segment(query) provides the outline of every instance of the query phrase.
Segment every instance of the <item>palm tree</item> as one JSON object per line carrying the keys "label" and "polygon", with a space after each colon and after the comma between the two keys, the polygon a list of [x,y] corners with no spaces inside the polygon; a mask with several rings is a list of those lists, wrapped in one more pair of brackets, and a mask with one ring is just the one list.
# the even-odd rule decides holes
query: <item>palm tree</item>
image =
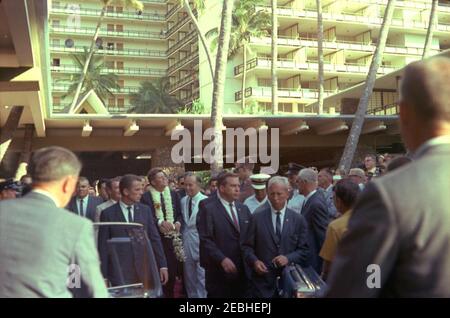
{"label": "palm tree", "polygon": [[140,87],[138,93],[134,93],[130,95],[130,102],[133,107],[130,110],[131,113],[176,113],[183,104],[177,99],[169,94],[169,86],[170,84],[168,78],[164,77],[157,80],[156,82],[144,81],[140,83]]}
{"label": "palm tree", "polygon": [[[107,97],[115,97],[112,90],[121,88],[118,84],[118,76],[112,73],[105,74],[103,70],[106,68],[104,58],[98,55],[93,55],[89,63],[87,62],[89,54],[86,47],[84,49],[84,53],[71,55],[77,68],[81,69],[86,69],[82,89],[81,87],[80,95],[88,92],[93,89],[105,105]],[[78,73],[71,76],[70,80],[71,84],[66,93],[62,97],[63,99],[75,93],[78,87],[82,73]],[[62,80],[58,82],[67,82],[67,80]]]}
{"label": "palm tree", "polygon": [[277,0],[272,0],[271,6],[272,8],[272,31],[271,42],[272,62],[271,67],[272,89],[272,113],[277,115],[278,111],[278,90],[277,67],[278,48],[277,46],[278,38],[278,24],[276,11],[277,7]]}
{"label": "palm tree", "polygon": [[[214,78],[214,74],[212,61],[210,52],[208,48],[205,36],[202,32],[202,31],[194,14],[190,6],[189,1],[190,0],[180,0],[180,5],[184,5],[196,29],[197,33],[198,34],[208,60],[209,68],[210,66],[211,77],[212,81]],[[193,7],[199,12],[203,11],[205,8],[205,0],[193,0]]]}
{"label": "palm tree", "polygon": [[[242,49],[243,57],[243,73],[241,85],[242,96],[241,101],[241,111],[243,111],[245,107],[245,95],[247,68],[247,53],[253,53],[249,45],[251,38],[259,38],[264,36],[268,36],[271,23],[269,14],[262,10],[256,10],[256,6],[265,2],[264,0],[240,0],[233,11],[232,18],[232,25],[230,42],[228,54],[228,58],[231,59],[235,57]],[[218,34],[218,28],[214,28],[206,33],[207,38],[212,38],[211,48],[214,50],[217,46]]]}
{"label": "palm tree", "polygon": [[317,10],[318,35],[318,93],[318,113],[320,116],[323,112],[324,86],[324,66],[323,43],[323,35],[324,37],[322,14],[322,4],[321,0],[316,0]]}
{"label": "palm tree", "polygon": [[395,6],[396,0],[389,0],[385,11],[377,46],[373,56],[361,98],[360,98],[358,106],[350,132],[348,136],[342,157],[339,164],[339,169],[342,171],[348,172],[352,162],[358,143],[367,110],[368,105],[375,83],[377,71],[381,62],[386,43],[387,38]]}
{"label": "palm tree", "polygon": [[96,49],[96,43],[100,30],[101,25],[106,14],[107,8],[110,4],[114,2],[125,3],[125,6],[130,6],[134,8],[140,12],[142,12],[144,7],[141,1],[135,0],[99,0],[103,5],[102,11],[101,11],[93,37],[91,43],[88,56],[87,57],[86,62],[82,70],[72,103],[69,109],[69,113],[73,112],[80,94],[87,73],[87,69],[93,56]]}
{"label": "palm tree", "polygon": [[438,0],[433,0],[432,2],[429,21],[427,33],[426,38],[422,59],[426,58],[429,54],[432,45],[433,31],[434,25],[436,21],[437,16],[436,13],[436,9],[438,4]]}
{"label": "palm tree", "polygon": [[222,117],[222,113],[224,101],[224,93],[226,74],[226,67],[228,59],[228,51],[231,34],[232,20],[232,16],[234,0],[224,0],[223,5],[221,22],[216,59],[213,88],[213,94],[211,110],[211,117],[212,127],[214,132],[211,140],[211,144],[214,150],[214,155],[211,164],[211,175],[216,176],[223,168],[223,141],[222,130],[223,124]]}

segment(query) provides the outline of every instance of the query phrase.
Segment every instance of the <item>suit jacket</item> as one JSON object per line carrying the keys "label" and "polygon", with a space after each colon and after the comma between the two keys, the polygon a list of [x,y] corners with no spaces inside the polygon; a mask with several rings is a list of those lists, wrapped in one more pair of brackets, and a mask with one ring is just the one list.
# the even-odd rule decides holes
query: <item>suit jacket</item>
{"label": "suit jacket", "polygon": [[[369,183],[357,202],[349,222],[348,231],[341,242],[334,260],[329,278],[328,297],[450,297],[450,286],[448,282],[450,275],[450,198],[449,193],[450,167],[448,163],[450,158],[450,143],[425,147],[417,156],[415,161],[380,178],[375,178]],[[380,288],[368,288],[366,281],[374,281],[373,277],[376,270],[367,267],[371,264],[379,265]]]}
{"label": "suit jacket", "polygon": [[[179,222],[183,224],[182,216],[181,212],[180,201],[178,194],[175,191],[171,190],[171,195],[174,213],[174,222]],[[152,197],[150,192],[148,191],[143,194],[143,195],[140,202],[150,207],[151,212],[155,219],[156,219],[156,215],[155,211]]]}
{"label": "suit jacket", "polygon": [[326,199],[323,193],[323,191],[317,190],[306,202],[302,210],[302,214],[305,218],[308,226],[308,244],[310,248],[310,254],[309,263],[318,274],[321,274],[322,260],[319,255],[322,246],[325,238],[327,228],[330,220]]}
{"label": "suit jacket", "polygon": [[187,195],[181,199],[181,207],[184,225],[182,230],[183,242],[185,253],[187,258],[192,261],[199,261],[199,237],[197,229],[196,222],[198,212],[199,204],[202,200],[209,198],[201,193],[199,193],[195,198],[195,204],[192,209],[192,214],[189,218],[189,210],[188,206],[189,198]]}
{"label": "suit jacket", "polygon": [[[143,224],[148,236],[157,264],[159,268],[167,267],[166,261],[159,234],[149,208],[143,204],[137,203],[134,206],[134,223],[138,223]],[[120,281],[115,268],[108,253],[107,240],[116,237],[128,237],[126,230],[120,227],[114,227],[102,226],[99,230],[98,246],[101,259],[101,266],[103,275],[110,280],[113,285],[119,285]],[[117,246],[118,256],[120,261],[126,284],[141,282],[144,280],[144,271],[142,268],[144,261],[143,257],[144,255],[142,250],[130,250],[129,245]],[[126,222],[119,202],[116,204],[102,211],[100,218],[101,222]]]}
{"label": "suit jacket", "polygon": [[[272,259],[280,255],[286,256],[290,264],[295,263],[305,266],[308,258],[309,250],[307,243],[307,227],[306,222],[303,216],[288,208],[285,211],[280,241],[275,234],[272,218],[272,212],[270,206],[255,213],[251,216],[249,227],[243,248],[244,257],[247,264],[252,270],[251,274],[250,283],[252,287],[252,297],[259,297],[269,298],[273,296],[276,290],[276,277],[281,275],[281,270],[274,267],[272,263]],[[259,275],[253,270],[254,264],[257,260],[262,261],[267,267],[269,272],[264,275]]]}
{"label": "suit jacket", "polygon": [[[93,224],[88,220],[75,215],[62,208],[58,208],[52,200],[45,195],[35,192],[30,192],[21,199],[0,201],[0,297],[17,298],[52,297],[73,297],[66,284],[69,270],[69,265],[74,264],[78,265],[81,273],[81,286],[85,287],[85,295],[93,297],[107,297],[108,295],[100,270],[100,263],[94,240]],[[77,284],[77,279],[74,275],[72,282]],[[76,274],[76,266],[70,272]]]}
{"label": "suit jacket", "polygon": [[[95,222],[96,209],[98,205],[102,204],[103,203],[103,199],[95,196],[88,196],[85,198],[88,198],[87,206],[85,206],[85,212],[86,218],[90,219],[91,221]],[[72,212],[78,215],[79,215],[79,207],[76,200],[76,196],[73,196],[66,208],[67,209]],[[83,203],[86,204],[86,202]]]}
{"label": "suit jacket", "polygon": [[236,275],[229,275],[225,273],[220,263],[227,257],[233,261],[238,271],[237,276],[245,289],[246,280],[245,277],[249,274],[243,260],[241,251],[242,245],[248,229],[251,214],[246,206],[235,200],[235,204],[238,216],[240,231],[237,230],[231,218],[220,201],[217,195],[201,201],[197,218],[197,227],[200,238],[200,265],[205,268],[206,278],[206,288],[209,294],[220,294],[222,289],[227,288],[227,281],[236,281]]}

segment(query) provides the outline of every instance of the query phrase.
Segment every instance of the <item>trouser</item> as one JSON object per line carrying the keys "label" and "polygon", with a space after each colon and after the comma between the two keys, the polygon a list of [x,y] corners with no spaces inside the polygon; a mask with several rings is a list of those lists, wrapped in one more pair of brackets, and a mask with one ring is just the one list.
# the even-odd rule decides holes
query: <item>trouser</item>
{"label": "trouser", "polygon": [[200,265],[198,261],[194,261],[190,259],[186,259],[184,263],[184,282],[187,295],[188,298],[206,298],[205,279],[205,271]]}

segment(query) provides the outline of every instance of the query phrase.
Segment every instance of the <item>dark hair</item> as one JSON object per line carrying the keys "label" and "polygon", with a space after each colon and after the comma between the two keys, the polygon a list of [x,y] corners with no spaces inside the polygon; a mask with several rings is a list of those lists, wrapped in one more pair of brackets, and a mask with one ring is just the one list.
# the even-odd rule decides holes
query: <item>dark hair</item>
{"label": "dark hair", "polygon": [[333,174],[330,168],[326,167],[327,168],[323,168],[318,172],[324,171],[329,177],[331,179],[333,178]]}
{"label": "dark hair", "polygon": [[401,84],[400,91],[401,100],[405,101],[414,111],[418,115],[426,121],[441,120],[450,121],[450,105],[449,101],[450,91],[450,58],[446,57],[436,57],[411,63],[405,69]]}
{"label": "dark hair", "polygon": [[106,178],[102,178],[98,180],[97,187],[97,191],[100,192],[102,184],[108,184],[106,183],[110,180]]}
{"label": "dark hair", "polygon": [[123,189],[130,189],[133,184],[135,181],[140,182],[142,182],[141,178],[139,176],[132,174],[126,174],[128,175],[124,175],[120,180],[119,186],[120,192],[123,196],[124,195],[123,191],[125,190]]}
{"label": "dark hair", "polygon": [[83,176],[79,176],[78,181],[78,183],[83,182],[87,182],[90,187],[90,183],[88,179],[89,178],[87,178]]}
{"label": "dark hair", "polygon": [[352,207],[356,201],[357,198],[360,192],[360,190],[359,185],[347,178],[338,181],[334,187],[333,186],[333,190],[335,193],[336,197],[340,199],[345,205],[347,207]]}
{"label": "dark hair", "polygon": [[184,179],[187,175],[189,172],[178,176],[177,179],[178,183],[181,179]]}
{"label": "dark hair", "polygon": [[113,182],[119,182],[119,184],[122,177],[118,176],[107,180],[106,183],[106,187],[111,190],[112,190],[112,186]]}
{"label": "dark hair", "polygon": [[78,176],[81,170],[82,165],[81,163],[74,153],[67,149],[56,146],[52,146],[37,150],[33,155],[28,166],[28,173],[34,182],[50,182],[59,180],[70,175],[74,176]]}
{"label": "dark hair", "polygon": [[211,185],[213,181],[218,181],[217,177],[211,177],[208,182],[208,185]]}
{"label": "dark hair", "polygon": [[408,164],[409,163],[413,161],[408,157],[404,156],[401,156],[391,160],[387,166],[387,172],[389,172],[399,168],[404,165]]}
{"label": "dark hair", "polygon": [[219,187],[222,186],[226,185],[226,183],[228,178],[239,178],[239,176],[237,174],[229,172],[223,172],[219,174],[217,178]]}
{"label": "dark hair", "polygon": [[364,158],[364,159],[368,157],[369,157],[375,161],[376,163],[377,161],[376,155],[372,154],[366,154]]}
{"label": "dark hair", "polygon": [[151,182],[155,178],[158,173],[162,173],[167,177],[166,173],[160,168],[153,168],[151,169],[150,169],[147,175],[148,181]]}

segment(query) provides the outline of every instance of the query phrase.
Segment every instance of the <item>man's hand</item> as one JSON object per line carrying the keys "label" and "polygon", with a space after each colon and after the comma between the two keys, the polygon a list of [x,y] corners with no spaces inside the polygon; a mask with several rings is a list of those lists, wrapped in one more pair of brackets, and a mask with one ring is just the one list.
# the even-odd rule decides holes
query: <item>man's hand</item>
{"label": "man's hand", "polygon": [[169,277],[168,270],[167,268],[160,268],[160,278],[162,285],[165,285],[168,281]]}
{"label": "man's hand", "polygon": [[160,231],[164,234],[165,234],[169,232],[174,230],[174,225],[172,223],[165,221],[164,221],[159,225]]}
{"label": "man's hand", "polygon": [[237,273],[237,269],[236,269],[235,265],[231,259],[227,258],[225,258],[221,263],[221,265],[225,272],[230,274],[233,273]]}
{"label": "man's hand", "polygon": [[181,227],[181,223],[179,222],[175,222],[175,230],[178,232],[180,232]]}
{"label": "man's hand", "polygon": [[288,260],[284,255],[280,255],[276,257],[272,260],[273,263],[279,267],[283,267],[287,265],[289,261]]}
{"label": "man's hand", "polygon": [[258,260],[254,262],[254,269],[258,275],[263,275],[267,273],[268,273],[267,267],[265,265],[262,261]]}

